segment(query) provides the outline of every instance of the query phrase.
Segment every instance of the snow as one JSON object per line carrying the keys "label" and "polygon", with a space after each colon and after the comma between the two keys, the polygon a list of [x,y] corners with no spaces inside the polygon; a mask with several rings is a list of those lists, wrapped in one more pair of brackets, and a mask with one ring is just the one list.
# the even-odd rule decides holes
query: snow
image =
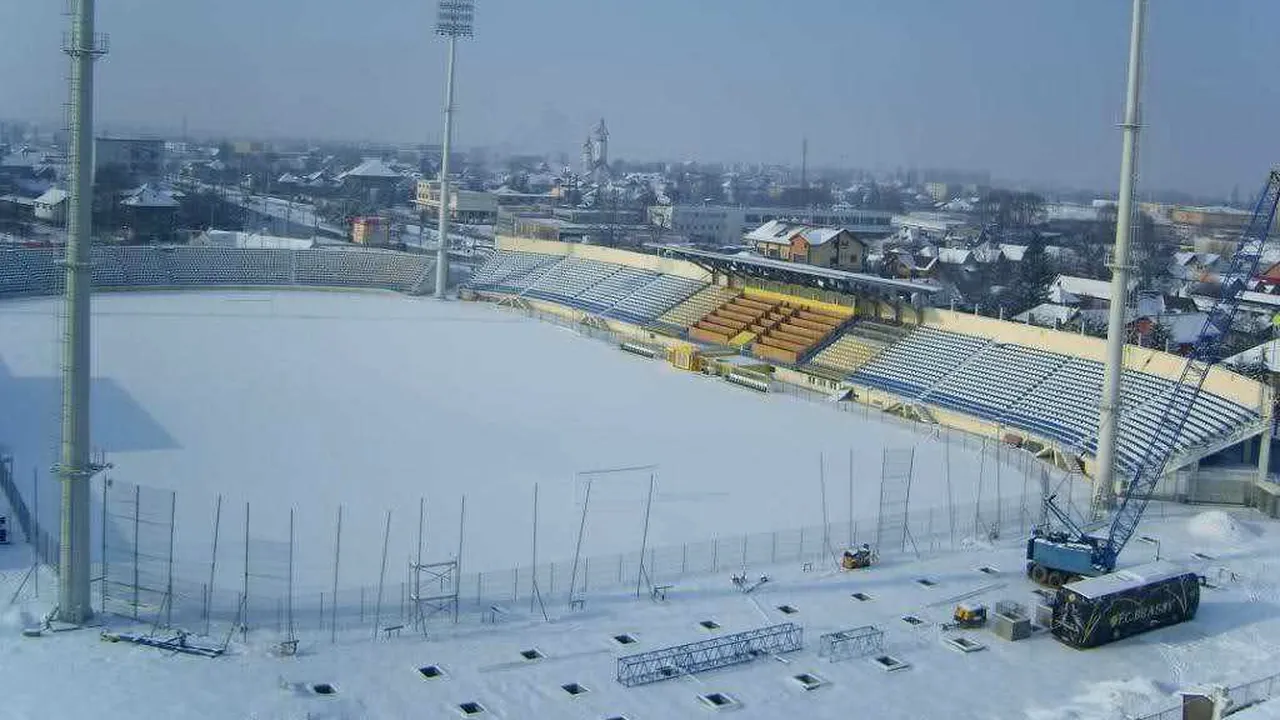
{"label": "snow", "polygon": [[[1271,673],[1280,642],[1280,593],[1251,594],[1256,580],[1273,575],[1272,558],[1280,524],[1262,520],[1259,536],[1233,548],[1230,559],[1197,561],[1192,554],[1207,549],[1188,529],[1191,511],[1182,506],[1154,504],[1140,531],[1163,539],[1162,553],[1197,566],[1209,578],[1196,619],[1089,651],[1068,649],[1041,631],[1024,641],[1009,643],[984,630],[943,632],[936,625],[949,617],[957,595],[980,591],[965,602],[1038,601],[1022,572],[1021,538],[1007,538],[989,550],[932,554],[847,573],[784,564],[748,568],[752,576],[765,571],[772,580],[748,596],[729,583],[729,572],[676,586],[663,603],[628,596],[590,597],[583,611],[549,606],[550,623],[516,606],[509,620],[492,626],[465,615],[460,624],[434,623],[426,640],[411,633],[374,642],[366,632],[344,634],[332,645],[327,632],[303,626],[298,656],[279,658],[269,652],[276,636],[267,630],[250,634],[246,644],[234,639],[228,656],[213,661],[98,640],[94,629],[27,638],[0,626],[0,674],[11,689],[4,702],[9,716],[132,718],[180,710],[183,718],[325,718],[458,717],[457,703],[481,702],[495,718],[552,717],[602,718],[620,714],[635,718],[701,716],[697,694],[723,691],[742,701],[735,718],[801,717],[832,720],[856,714],[885,720],[1023,718],[1038,720],[1119,720],[1177,706],[1181,689],[1244,683]],[[709,617],[721,623],[721,635],[785,621],[804,626],[805,649],[784,657],[629,689],[614,682],[616,657],[715,636],[696,625]],[[873,623],[887,633],[885,651],[912,665],[887,675],[860,658],[832,664],[816,656],[819,634]],[[940,642],[957,634],[988,646],[982,653],[957,653]],[[818,675],[827,683],[814,691],[800,690],[789,678],[802,672]],[[1153,551],[1141,545],[1125,550],[1121,565],[1145,562]],[[299,688],[318,682],[334,683],[339,693],[322,698]],[[443,667],[446,677],[426,681],[415,670],[430,663]],[[546,659],[525,663],[517,653],[537,647]],[[590,691],[572,698],[559,686],[578,682]],[[639,641],[624,648],[610,639],[626,631]],[[908,612],[927,621],[914,629],[899,619]],[[1239,522],[1260,517],[1241,509],[1228,513]],[[48,605],[33,601],[24,608],[33,616]],[[914,581],[927,575],[939,584],[927,589]],[[0,577],[0,596],[7,599],[13,588]],[[1001,571],[994,577],[976,571],[985,564]],[[864,603],[849,598],[857,590],[872,596]],[[786,616],[775,608],[787,604],[799,611]],[[65,692],[68,677],[75,677],[77,692]],[[9,554],[26,548],[0,550],[0,566]]]}
{"label": "snow", "polygon": [[1227,544],[1233,544],[1243,542],[1255,534],[1246,526],[1238,522],[1233,516],[1222,510],[1211,510],[1199,514],[1191,518],[1188,522],[1188,529],[1191,534],[1201,539]]}
{"label": "snow", "polygon": [[1280,720],[1280,700],[1273,700],[1260,703],[1234,713],[1230,716],[1236,720]]}
{"label": "snow", "polygon": [[[512,567],[527,554],[531,485],[539,483],[543,557],[568,557],[580,518],[583,469],[659,464],[650,543],[669,543],[819,522],[818,453],[823,452],[831,507],[845,504],[845,456],[853,447],[857,513],[874,516],[881,448],[917,447],[913,507],[944,507],[943,447],[909,429],[786,396],[766,396],[625,354],[574,332],[492,307],[383,294],[292,292],[210,292],[95,296],[94,434],[121,480],[177,489],[180,568],[204,553],[217,494],[233,509],[252,501],[255,537],[286,538],[289,508],[298,514],[301,586],[328,560],[335,507],[344,506],[344,583],[376,575],[384,512],[393,509],[392,551],[399,566],[413,541],[418,497],[428,499],[428,546],[445,556],[457,540],[456,502],[467,493],[466,562],[471,569]],[[724,691],[742,702],[736,717],[845,719],[853,709],[883,720],[946,718],[1116,719],[1175,706],[1178,689],[1245,682],[1270,673],[1280,649],[1280,600],[1273,561],[1280,525],[1253,512],[1152,503],[1138,531],[1160,540],[1159,553],[1208,577],[1197,619],[1090,651],[1068,649],[1043,633],[1013,644],[980,629],[959,633],[987,645],[983,652],[958,653],[943,646],[941,629],[956,602],[1039,601],[1023,574],[1025,537],[984,538],[951,552],[923,544],[920,557],[890,556],[871,569],[847,572],[780,561],[679,580],[663,603],[593,588],[580,611],[549,603],[549,623],[518,602],[494,625],[467,611],[458,624],[433,620],[426,640],[411,631],[373,641],[367,627],[340,632],[334,645],[312,615],[299,616],[299,655],[276,657],[276,632],[258,627],[216,661],[99,640],[97,629],[20,636],[52,603],[51,579],[43,572],[38,599],[26,577],[28,546],[0,547],[0,664],[6,717],[360,718],[457,717],[459,702],[480,702],[492,717],[685,717],[705,713],[696,695]],[[58,303],[51,299],[0,303],[0,395],[15,412],[0,413],[0,438],[13,450],[18,470],[49,467],[56,437]],[[806,649],[783,657],[627,690],[614,681],[616,657],[710,637],[697,623],[712,617],[726,634],[790,620],[804,626]],[[632,549],[648,478],[643,471],[593,483],[585,554]],[[819,634],[871,623],[886,631],[886,650],[911,666],[887,675],[861,658],[833,664],[816,656]],[[957,501],[976,497],[978,457],[953,443],[951,480]],[[1122,568],[1150,561],[1156,548],[1135,542],[1121,556]],[[729,583],[737,571],[771,580],[748,596]],[[806,692],[789,679],[803,671],[828,682]],[[425,681],[415,669],[431,663],[445,668],[446,677]],[[304,689],[317,681],[335,684],[338,694],[323,698]],[[531,664],[517,654],[535,646],[547,657]],[[572,698],[559,687],[572,681],[590,690]],[[624,631],[639,639],[623,648],[610,639]],[[1021,491],[1021,479],[1006,475],[1006,495]],[[210,642],[221,644],[228,628],[215,624]],[[907,613],[927,621],[917,628],[901,621]]]}
{"label": "snow", "polygon": [[[540,559],[557,562],[573,557],[585,483],[578,473],[605,468],[658,465],[648,545],[656,547],[821,524],[819,454],[824,452],[830,505],[846,518],[850,449],[854,455],[854,514],[870,532],[877,512],[882,448],[917,447],[911,499],[918,517],[947,503],[946,459],[939,440],[824,404],[756,392],[638,358],[569,330],[484,304],[448,303],[389,294],[290,292],[111,293],[95,297],[93,443],[107,452],[112,479],[176,491],[176,567],[196,587],[206,579],[217,497],[223,498],[222,533],[243,546],[244,505],[251,504],[251,539],[286,543],[291,509],[295,512],[298,587],[328,589],[337,510],[343,507],[343,586],[377,584],[385,513],[393,510],[390,540],[394,578],[402,580],[403,557],[415,544],[419,498],[427,502],[427,560],[445,560],[457,551],[460,501],[466,496],[464,565],[468,571],[503,570],[527,563],[534,483],[540,489]],[[13,449],[19,478],[54,464],[58,423],[57,299],[32,299],[0,304],[0,392],[25,412],[0,414],[0,438]],[[583,555],[634,552],[641,536],[648,470],[601,477],[594,482]],[[1029,483],[1006,468],[1003,489],[976,451],[951,443],[950,486],[957,505],[975,502],[980,469],[984,471],[983,501],[1019,495]],[[44,509],[53,510],[54,486],[46,484]]]}

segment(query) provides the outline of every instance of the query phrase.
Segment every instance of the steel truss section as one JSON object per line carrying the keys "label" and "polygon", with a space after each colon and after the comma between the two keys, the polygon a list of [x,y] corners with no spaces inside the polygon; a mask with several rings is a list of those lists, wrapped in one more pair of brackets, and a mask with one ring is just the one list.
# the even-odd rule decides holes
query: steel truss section
{"label": "steel truss section", "polygon": [[884,646],[884,631],[874,626],[868,625],[821,635],[818,653],[819,657],[825,657],[832,662],[865,656],[882,651]]}
{"label": "steel truss section", "polygon": [[784,623],[767,627],[619,658],[617,662],[617,682],[627,687],[642,685],[676,677],[749,662],[761,657],[796,651],[803,648],[803,629],[794,623]]}

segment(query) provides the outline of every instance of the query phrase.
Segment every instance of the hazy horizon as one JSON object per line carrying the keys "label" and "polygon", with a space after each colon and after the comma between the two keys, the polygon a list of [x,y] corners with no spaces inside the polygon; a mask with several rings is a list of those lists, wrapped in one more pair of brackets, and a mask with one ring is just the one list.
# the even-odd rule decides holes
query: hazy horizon
{"label": "hazy horizon", "polygon": [[[653,0],[640,4],[609,0],[477,0],[475,39],[459,42],[457,143],[575,156],[586,132],[602,115],[610,125],[612,158],[797,163],[801,136],[808,136],[811,164],[867,168],[944,167],[990,171],[994,177],[1057,186],[1106,189],[1116,187],[1130,3],[1112,0],[1046,3],[1003,0],[938,3],[925,0],[808,0],[804,14],[779,2]],[[184,116],[192,133],[255,137],[304,137],[433,143],[439,141],[445,43],[433,34],[435,2],[402,0],[362,3],[233,0],[197,5],[149,0],[98,2],[98,30],[111,36],[111,53],[97,67],[98,126],[182,127]],[[1280,108],[1280,91],[1264,73],[1280,55],[1269,31],[1280,21],[1280,5],[1253,0],[1174,1],[1149,5],[1140,187],[1225,196],[1237,183],[1246,197],[1274,162],[1265,129]],[[67,23],[60,3],[11,2],[0,8],[0,116],[58,118],[66,96],[67,61],[58,48]]]}

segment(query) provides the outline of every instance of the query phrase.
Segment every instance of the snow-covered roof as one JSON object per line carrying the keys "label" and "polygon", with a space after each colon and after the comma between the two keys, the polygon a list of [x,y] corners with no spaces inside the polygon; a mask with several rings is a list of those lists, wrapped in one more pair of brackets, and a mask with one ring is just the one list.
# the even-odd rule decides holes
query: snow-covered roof
{"label": "snow-covered roof", "polygon": [[762,242],[780,244],[788,244],[792,236],[801,230],[802,226],[778,220],[772,220],[749,232],[744,237],[745,241],[756,243]]}
{"label": "snow-covered roof", "polygon": [[1280,296],[1278,296],[1267,293],[1246,290],[1241,293],[1240,300],[1243,304],[1261,305],[1280,308]]}
{"label": "snow-covered roof", "polygon": [[127,206],[141,208],[173,208],[178,206],[178,202],[171,193],[145,185],[131,192],[120,204]]}
{"label": "snow-covered roof", "polygon": [[840,235],[843,230],[837,227],[807,227],[800,233],[811,246],[816,246],[821,245]]}
{"label": "snow-covered roof", "polygon": [[391,168],[381,160],[377,158],[369,158],[353,168],[339,175],[338,179],[345,179],[349,177],[358,178],[401,178],[401,174]]}
{"label": "snow-covered roof", "polygon": [[1063,324],[1073,319],[1079,312],[1076,308],[1053,303],[1043,303],[1012,317],[1013,322],[1027,322],[1040,325]]}
{"label": "snow-covered roof", "polygon": [[[1206,327],[1207,314],[1197,312],[1165,315],[1160,316],[1155,320],[1169,332],[1171,342],[1180,345],[1192,344],[1196,341],[1200,334]],[[1209,326],[1207,330],[1214,335],[1220,332],[1215,326]]]}
{"label": "snow-covered roof", "polygon": [[46,205],[57,205],[68,199],[69,195],[67,191],[56,187],[50,189],[35,199],[35,203]]}
{"label": "snow-covered roof", "polygon": [[1072,591],[1084,597],[1092,599],[1134,588],[1147,584],[1170,579],[1186,573],[1187,569],[1166,561],[1158,561],[1143,565],[1135,566],[1104,575],[1085,579],[1064,585],[1064,589]]}
{"label": "snow-covered roof", "polygon": [[[1066,275],[1059,275],[1052,284],[1050,292],[1051,298],[1059,302],[1073,302],[1068,296],[1085,297],[1109,300],[1111,296],[1110,287],[1110,281],[1093,279]],[[1136,280],[1129,280],[1130,290],[1136,285]]]}
{"label": "snow-covered roof", "polygon": [[1244,366],[1262,364],[1271,372],[1280,372],[1280,339],[1274,339],[1265,342],[1222,360],[1223,365]]}
{"label": "snow-covered roof", "polygon": [[999,244],[999,249],[1007,259],[1016,262],[1022,261],[1028,246],[1024,245],[1008,244]]}
{"label": "snow-covered roof", "polygon": [[954,248],[945,247],[937,249],[936,254],[938,261],[944,264],[961,265],[967,264],[974,259],[972,251],[962,248]]}

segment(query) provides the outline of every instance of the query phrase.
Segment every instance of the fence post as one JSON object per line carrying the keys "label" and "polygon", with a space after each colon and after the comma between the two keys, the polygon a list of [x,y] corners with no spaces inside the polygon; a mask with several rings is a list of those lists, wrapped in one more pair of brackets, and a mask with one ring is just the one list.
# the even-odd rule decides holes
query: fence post
{"label": "fence post", "polygon": [[[213,596],[215,585],[215,580],[217,549],[220,531],[220,522],[222,499],[223,495],[219,494],[216,502],[214,530],[210,564],[210,578],[207,586],[205,635],[210,633],[210,617],[212,612]],[[105,521],[104,524],[104,564],[106,559],[105,546]],[[106,490],[106,483],[104,483],[104,498]]]}
{"label": "fence post", "polygon": [[242,600],[243,613],[242,622],[242,636],[247,635],[249,624],[249,609],[250,605],[249,594],[249,568],[250,548],[249,544],[250,522],[250,503],[246,501],[245,506],[244,541],[244,558]]}
{"label": "fence post", "polygon": [[134,485],[134,506],[133,567],[133,619],[138,621],[138,608],[140,599],[139,592],[139,516],[140,494],[140,486]]}
{"label": "fence post", "polygon": [[687,572],[687,542],[682,544],[681,576],[683,577]]}
{"label": "fence post", "polygon": [[712,568],[712,572],[714,573],[718,572],[718,538],[713,538],[713,549]]}
{"label": "fence post", "polygon": [[777,530],[771,532],[771,545],[770,560],[771,564],[776,564],[777,546]]}
{"label": "fence post", "polygon": [[373,633],[372,638],[376,641],[380,623],[380,618],[383,595],[389,536],[389,532],[391,517],[391,511],[387,510],[386,516],[379,583],[375,608],[375,615]]}
{"label": "fence post", "polygon": [[337,626],[336,617],[338,602],[338,587],[342,516],[342,506],[340,505],[338,509],[333,564],[333,576],[331,622],[331,644],[336,642],[336,630]]}
{"label": "fence post", "polygon": [[174,600],[173,593],[173,562],[175,519],[176,511],[176,491],[170,491],[171,502],[169,528],[170,529],[169,538],[166,593],[168,597],[168,603],[166,607],[166,627],[172,627],[172,609]]}

